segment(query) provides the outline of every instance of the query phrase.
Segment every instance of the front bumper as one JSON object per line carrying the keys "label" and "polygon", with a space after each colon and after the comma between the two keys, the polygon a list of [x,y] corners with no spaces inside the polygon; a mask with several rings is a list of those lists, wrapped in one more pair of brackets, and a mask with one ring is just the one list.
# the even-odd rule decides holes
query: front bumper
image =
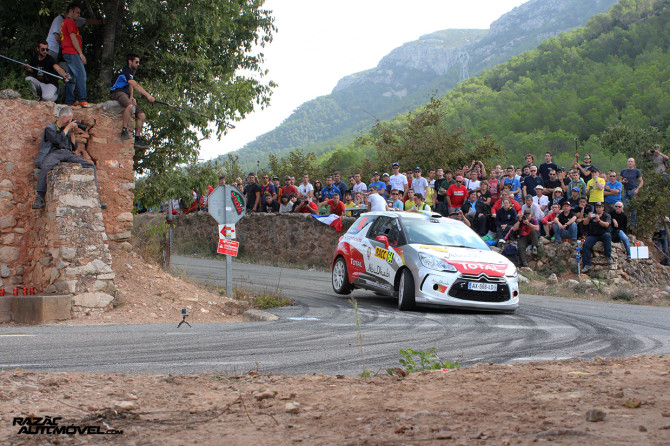
{"label": "front bumper", "polygon": [[[519,298],[518,277],[491,277],[485,274],[474,276],[459,273],[441,272],[423,267],[416,271],[413,276],[419,279],[415,281],[415,300],[418,305],[433,306],[448,306],[464,308],[505,311],[511,311],[517,309],[519,304]],[[480,291],[468,289],[468,282],[496,284],[497,291]]]}

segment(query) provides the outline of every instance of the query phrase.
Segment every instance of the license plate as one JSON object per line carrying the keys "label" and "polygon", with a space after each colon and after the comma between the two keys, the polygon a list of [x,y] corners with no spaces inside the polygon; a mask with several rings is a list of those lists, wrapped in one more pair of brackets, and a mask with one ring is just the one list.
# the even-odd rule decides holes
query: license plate
{"label": "license plate", "polygon": [[476,282],[469,282],[468,285],[468,290],[485,291],[493,292],[497,291],[497,284],[486,283]]}

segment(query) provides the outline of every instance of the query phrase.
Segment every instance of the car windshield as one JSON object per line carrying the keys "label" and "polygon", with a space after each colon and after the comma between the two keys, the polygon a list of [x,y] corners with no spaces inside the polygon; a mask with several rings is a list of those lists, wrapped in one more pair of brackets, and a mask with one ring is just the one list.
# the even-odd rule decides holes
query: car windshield
{"label": "car windshield", "polygon": [[409,244],[438,245],[445,246],[463,247],[476,249],[489,250],[488,245],[475,233],[464,225],[452,224],[445,224],[436,219],[420,220],[404,221],[405,234]]}

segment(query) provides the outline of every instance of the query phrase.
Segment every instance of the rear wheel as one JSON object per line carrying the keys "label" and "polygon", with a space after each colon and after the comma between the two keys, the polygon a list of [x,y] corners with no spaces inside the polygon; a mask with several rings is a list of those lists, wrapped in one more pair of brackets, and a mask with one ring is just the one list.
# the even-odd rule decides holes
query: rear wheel
{"label": "rear wheel", "polygon": [[409,269],[406,268],[401,271],[398,294],[398,308],[402,311],[406,311],[414,309],[415,303],[415,290],[413,277]]}
{"label": "rear wheel", "polygon": [[338,294],[344,294],[342,295],[350,294],[352,288],[348,278],[346,263],[343,257],[338,257],[336,260],[332,270],[332,282],[333,290]]}

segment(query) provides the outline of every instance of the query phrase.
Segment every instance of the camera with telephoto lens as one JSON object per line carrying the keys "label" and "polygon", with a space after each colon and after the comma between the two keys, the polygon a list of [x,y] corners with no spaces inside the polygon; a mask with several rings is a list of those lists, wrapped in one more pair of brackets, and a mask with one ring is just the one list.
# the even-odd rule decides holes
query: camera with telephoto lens
{"label": "camera with telephoto lens", "polygon": [[72,122],[76,123],[78,128],[83,131],[86,131],[88,127],[88,125],[80,123],[73,119]]}

